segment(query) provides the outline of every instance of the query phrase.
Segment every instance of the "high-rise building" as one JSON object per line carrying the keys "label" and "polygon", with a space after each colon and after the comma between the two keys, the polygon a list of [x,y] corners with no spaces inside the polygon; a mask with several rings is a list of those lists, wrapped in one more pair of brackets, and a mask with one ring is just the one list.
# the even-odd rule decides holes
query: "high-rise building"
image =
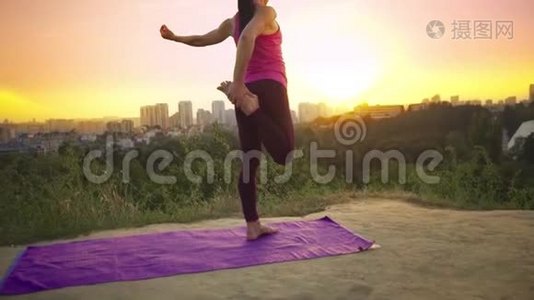
{"label": "high-rise building", "polygon": [[379,119],[392,118],[397,116],[405,112],[405,109],[403,105],[381,105],[373,106],[363,105],[355,108],[354,112],[362,116],[368,116],[374,119]]}
{"label": "high-rise building", "polygon": [[15,132],[14,128],[10,125],[0,125],[0,144],[9,142],[11,139],[15,138]]}
{"label": "high-rise building", "polygon": [[225,124],[230,127],[235,127],[237,126],[237,122],[234,109],[227,109],[229,110],[225,110]]}
{"label": "high-rise building", "polygon": [[225,122],[225,102],[223,101],[213,101],[212,104],[212,111],[213,121],[217,122],[220,124],[224,124]]}
{"label": "high-rise building", "polygon": [[133,127],[136,128],[140,127],[140,119],[139,117],[135,117],[133,118],[129,118],[125,120],[131,120],[133,123]]}
{"label": "high-rise building", "polygon": [[101,121],[91,120],[87,120],[85,121],[79,121],[76,126],[76,131],[81,134],[103,134],[106,129],[106,125],[105,123]]}
{"label": "high-rise building", "polygon": [[517,103],[517,97],[513,96],[506,98],[504,102],[506,106],[507,105],[516,105]]}
{"label": "high-rise building", "polygon": [[193,125],[193,113],[192,102],[190,101],[183,101],[179,103],[179,109],[180,127],[185,128],[187,128]]}
{"label": "high-rise building", "polygon": [[534,84],[531,84],[530,87],[529,96],[529,100],[532,102],[534,102]]}
{"label": "high-rise building", "polygon": [[168,104],[161,103],[151,106],[147,106],[141,107],[141,126],[150,126],[148,127],[158,126],[162,129],[169,129],[169,119]]}
{"label": "high-rise building", "polygon": [[168,104],[164,103],[159,103],[161,104],[157,104],[154,106],[155,114],[155,126],[158,126],[162,128],[160,129],[168,129],[169,127],[169,113]]}
{"label": "high-rise building", "polygon": [[108,133],[120,133],[121,131],[121,124],[120,122],[112,121],[113,122],[108,122],[106,125],[106,129]]}
{"label": "high-rise building", "polygon": [[122,120],[120,124],[121,132],[126,133],[132,133],[134,128],[134,121],[132,120]]}
{"label": "high-rise building", "polygon": [[169,119],[170,127],[173,128],[179,128],[181,123],[180,122],[180,116],[178,111],[177,113],[173,114]]}
{"label": "high-rise building", "polygon": [[458,96],[451,96],[450,101],[452,106],[456,106],[460,104],[460,97]]}
{"label": "high-rise building", "polygon": [[312,122],[319,117],[319,110],[318,105],[311,103],[303,103],[299,104],[299,121],[302,123],[307,123]]}
{"label": "high-rise building", "polygon": [[140,126],[148,126],[149,124],[148,119],[147,108],[146,106],[142,106],[140,109]]}
{"label": "high-rise building", "polygon": [[46,125],[48,132],[69,132],[76,129],[76,124],[74,120],[56,119],[49,119],[51,120],[47,120]]}
{"label": "high-rise building", "polygon": [[213,121],[213,117],[211,113],[211,112],[208,111],[203,109],[199,109],[197,112],[197,125],[201,126],[205,126],[211,124]]}
{"label": "high-rise building", "polygon": [[439,103],[441,102],[441,98],[439,94],[436,95],[431,98],[431,103]]}
{"label": "high-rise building", "polygon": [[428,104],[426,103],[418,103],[416,104],[412,104],[408,105],[408,109],[406,109],[410,112],[420,111],[424,110],[428,108]]}
{"label": "high-rise building", "polygon": [[152,106],[145,106],[140,108],[140,116],[141,126],[147,126],[151,127],[155,125],[155,121],[156,119],[155,115],[155,111]]}
{"label": "high-rise building", "polygon": [[[20,123],[14,125],[16,130],[17,134],[32,134],[43,133],[47,132],[47,127],[45,123],[40,123],[33,121],[32,122]],[[77,132],[82,132],[77,128],[76,128]]]}

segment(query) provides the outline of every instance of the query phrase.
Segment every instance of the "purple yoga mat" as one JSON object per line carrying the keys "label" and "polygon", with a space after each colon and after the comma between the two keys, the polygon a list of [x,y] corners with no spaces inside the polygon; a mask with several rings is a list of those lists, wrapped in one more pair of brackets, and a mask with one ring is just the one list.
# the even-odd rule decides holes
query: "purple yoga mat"
{"label": "purple yoga mat", "polygon": [[370,248],[373,242],[351,232],[328,217],[316,220],[285,222],[272,224],[273,227],[279,229],[279,233],[251,242],[245,241],[245,227],[217,230],[204,230],[182,231],[73,242],[27,248],[14,263],[0,287],[0,294],[22,294],[67,287],[121,281],[130,281],[217,270],[315,258],[361,252]]}

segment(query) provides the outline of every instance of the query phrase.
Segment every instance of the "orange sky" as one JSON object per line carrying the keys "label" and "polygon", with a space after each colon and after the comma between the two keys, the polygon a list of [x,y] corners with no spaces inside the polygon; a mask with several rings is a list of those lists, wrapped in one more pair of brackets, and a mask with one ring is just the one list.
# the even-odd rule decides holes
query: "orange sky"
{"label": "orange sky", "polygon": [[[500,99],[513,95],[526,99],[529,85],[534,82],[534,3],[530,0],[493,1],[485,0],[461,1],[381,0],[274,0],[269,3],[277,9],[284,37],[284,52],[288,70],[290,103],[295,109],[299,102],[323,102],[351,107],[363,101],[373,104],[412,103],[439,93],[444,98],[459,94],[462,99]],[[214,89],[220,81],[230,79],[235,58],[235,46],[231,39],[217,46],[199,49],[164,41],[159,36],[159,26],[164,23],[178,34],[205,33],[236,12],[236,0],[45,0],[1,0],[0,8],[0,117],[16,121],[51,118],[84,118],[108,116],[138,117],[140,106],[160,102],[169,103],[171,113],[175,113],[179,100],[192,100],[195,108],[209,108],[212,101],[224,98]],[[453,40],[451,30],[453,20],[514,20],[514,39],[468,40]],[[448,30],[442,39],[430,39],[426,34],[426,25],[433,19],[443,20]]]}

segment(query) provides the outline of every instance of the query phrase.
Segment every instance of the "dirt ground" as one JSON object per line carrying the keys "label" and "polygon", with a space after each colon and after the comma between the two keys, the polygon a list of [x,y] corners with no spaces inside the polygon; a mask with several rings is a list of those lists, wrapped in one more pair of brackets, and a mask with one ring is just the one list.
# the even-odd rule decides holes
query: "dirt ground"
{"label": "dirt ground", "polygon": [[[17,297],[11,299],[243,299],[463,299],[534,299],[534,212],[516,211],[470,212],[427,208],[401,201],[382,199],[367,199],[330,207],[324,212],[311,215],[304,219],[314,219],[327,215],[354,231],[378,242],[383,248],[359,254],[222,271],[133,282],[126,282],[69,288]],[[101,232],[82,239],[194,228],[216,228],[243,225],[240,219],[221,219],[186,225],[161,225],[129,230]],[[5,272],[11,261],[22,248],[0,248],[0,272]],[[269,222],[296,219],[291,217],[265,220]]]}

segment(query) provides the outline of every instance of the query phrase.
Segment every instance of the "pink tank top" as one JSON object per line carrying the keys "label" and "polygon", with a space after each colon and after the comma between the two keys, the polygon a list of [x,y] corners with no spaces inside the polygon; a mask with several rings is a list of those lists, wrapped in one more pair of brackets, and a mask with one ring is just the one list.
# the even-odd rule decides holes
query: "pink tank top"
{"label": "pink tank top", "polygon": [[[262,35],[258,36],[255,42],[255,47],[246,72],[245,83],[248,83],[260,80],[271,79],[281,83],[287,88],[287,81],[285,65],[283,58],[281,46],[282,44],[282,34],[280,28],[276,33],[268,35]],[[237,46],[240,36],[239,13],[234,18],[234,27],[233,38]]]}

